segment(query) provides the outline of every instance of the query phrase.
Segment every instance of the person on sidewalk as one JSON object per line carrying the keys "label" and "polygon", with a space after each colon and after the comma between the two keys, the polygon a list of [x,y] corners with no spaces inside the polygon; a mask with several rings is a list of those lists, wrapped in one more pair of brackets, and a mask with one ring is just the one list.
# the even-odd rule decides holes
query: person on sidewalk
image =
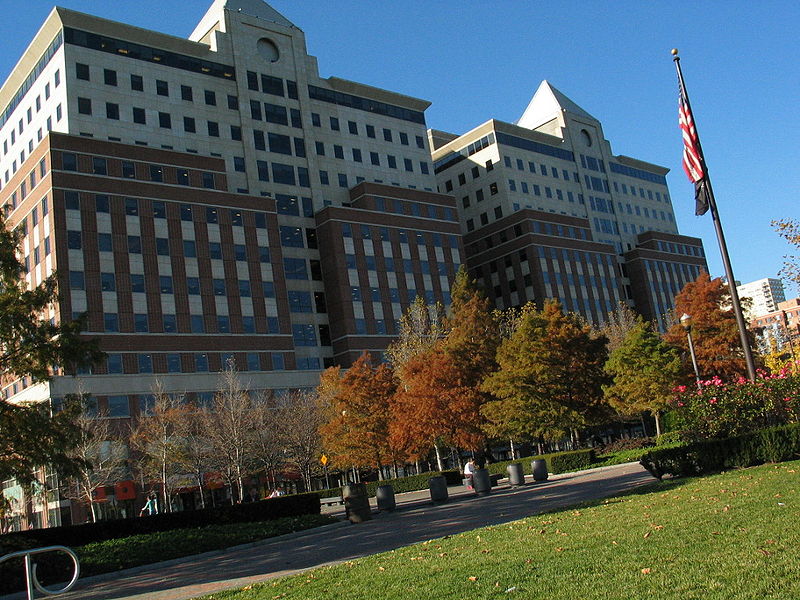
{"label": "person on sidewalk", "polygon": [[157,496],[155,492],[151,492],[145,505],[140,512],[140,516],[154,515],[158,513]]}
{"label": "person on sidewalk", "polygon": [[476,467],[475,462],[473,458],[471,458],[464,467],[464,478],[466,483],[467,489],[473,489],[473,477]]}

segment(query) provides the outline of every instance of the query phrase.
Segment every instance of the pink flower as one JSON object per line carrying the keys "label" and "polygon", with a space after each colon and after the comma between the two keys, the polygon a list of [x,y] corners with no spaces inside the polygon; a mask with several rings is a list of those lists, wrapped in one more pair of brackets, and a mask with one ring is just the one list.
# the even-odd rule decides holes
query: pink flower
{"label": "pink flower", "polygon": [[687,387],[683,385],[680,385],[675,388],[675,389],[678,393],[682,393],[686,392],[687,388]]}
{"label": "pink flower", "polygon": [[716,404],[717,402],[717,398],[715,397],[711,397],[709,401],[710,404]]}
{"label": "pink flower", "polygon": [[683,407],[684,405],[684,403],[682,402],[678,402],[677,405],[679,407]]}
{"label": "pink flower", "polygon": [[784,400],[784,402],[788,402],[792,401],[792,398],[790,397],[785,397]]}

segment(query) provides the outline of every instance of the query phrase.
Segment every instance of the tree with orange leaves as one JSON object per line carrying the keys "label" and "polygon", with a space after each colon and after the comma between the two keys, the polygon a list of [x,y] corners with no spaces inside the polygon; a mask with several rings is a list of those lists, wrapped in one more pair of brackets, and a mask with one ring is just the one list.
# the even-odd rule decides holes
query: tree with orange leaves
{"label": "tree with orange leaves", "polygon": [[325,451],[329,454],[332,464],[341,468],[374,466],[382,478],[382,467],[396,458],[389,441],[390,400],[397,388],[392,371],[386,364],[373,367],[369,353],[364,353],[338,381],[338,385],[331,379],[338,374],[338,370],[332,370],[329,375],[322,378],[327,396],[326,421],[320,429]]}
{"label": "tree with orange leaves", "polygon": [[663,337],[668,343],[683,350],[685,370],[688,374],[692,372],[686,331],[678,320],[682,314],[690,314],[692,322],[691,330],[698,367],[701,377],[710,378],[715,375],[730,381],[746,375],[746,368],[735,316],[730,307],[730,297],[727,286],[720,278],[711,279],[707,273],[702,272],[694,282],[688,282],[675,298],[675,322]]}
{"label": "tree with orange leaves", "polygon": [[453,357],[438,345],[409,359],[404,366],[402,381],[392,403],[392,419],[389,427],[391,443],[401,448],[412,458],[424,457],[431,449],[435,450],[439,471],[444,469],[440,449],[440,445],[450,445],[470,449],[479,449],[483,439],[480,427],[480,416],[479,409],[481,398],[479,391],[465,379],[463,370],[459,368]]}

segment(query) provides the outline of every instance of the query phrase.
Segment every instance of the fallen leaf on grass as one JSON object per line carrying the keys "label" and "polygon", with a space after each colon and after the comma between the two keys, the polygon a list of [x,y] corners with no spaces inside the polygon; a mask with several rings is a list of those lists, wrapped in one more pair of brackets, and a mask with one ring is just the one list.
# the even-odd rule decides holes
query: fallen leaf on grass
{"label": "fallen leaf on grass", "polygon": [[768,551],[764,549],[759,549],[759,553],[760,552],[765,556],[771,556],[771,553]]}
{"label": "fallen leaf on grass", "polygon": [[561,552],[565,549],[562,547],[558,547],[554,549],[556,550],[554,551],[559,552]]}
{"label": "fallen leaf on grass", "polygon": [[651,568],[642,568],[641,571],[642,574],[650,574],[651,572]]}
{"label": "fallen leaf on grass", "polygon": [[651,534],[653,532],[650,531],[646,532],[643,536],[644,538],[648,538]]}
{"label": "fallen leaf on grass", "polygon": [[467,578],[467,579],[472,582],[476,582],[477,581],[477,577],[475,576],[471,576]]}

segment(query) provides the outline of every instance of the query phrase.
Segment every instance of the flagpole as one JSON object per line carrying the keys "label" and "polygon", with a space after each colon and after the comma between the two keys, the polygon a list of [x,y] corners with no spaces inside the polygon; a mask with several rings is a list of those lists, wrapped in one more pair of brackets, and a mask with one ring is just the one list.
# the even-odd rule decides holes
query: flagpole
{"label": "flagpole", "polygon": [[[705,161],[698,133],[696,143],[700,160],[703,166],[704,178],[703,183],[706,187],[709,206],[717,237],[730,294],[733,309],[736,319],[740,336],[740,341],[744,355],[749,381],[755,381],[756,375],[753,357],[749,342],[745,320],[743,314],[724,235],[716,203],[710,178]],[[677,49],[673,49],[672,52],[683,97],[689,113],[693,115],[681,68]],[[694,126],[696,131],[697,125],[695,121]]]}

